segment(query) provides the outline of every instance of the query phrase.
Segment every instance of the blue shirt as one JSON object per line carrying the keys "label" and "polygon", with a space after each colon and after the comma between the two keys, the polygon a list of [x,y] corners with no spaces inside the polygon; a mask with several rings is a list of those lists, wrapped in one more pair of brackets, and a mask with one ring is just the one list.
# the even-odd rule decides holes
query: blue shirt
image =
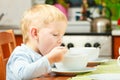
{"label": "blue shirt", "polygon": [[46,73],[49,73],[51,71],[51,67],[49,62],[47,58],[44,56],[42,56],[34,51],[30,48],[28,47],[24,44],[22,44],[22,45],[15,48],[8,61],[6,69],[6,80],[30,80],[34,78],[38,77]]}

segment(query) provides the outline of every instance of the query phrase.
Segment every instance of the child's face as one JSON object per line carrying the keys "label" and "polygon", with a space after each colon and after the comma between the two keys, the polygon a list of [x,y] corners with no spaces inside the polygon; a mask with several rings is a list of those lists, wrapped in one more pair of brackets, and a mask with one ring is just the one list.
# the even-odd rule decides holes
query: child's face
{"label": "child's face", "polygon": [[50,52],[54,47],[59,46],[61,45],[62,41],[62,36],[64,35],[66,28],[67,25],[66,22],[60,21],[56,22],[54,22],[48,25],[49,26],[41,29],[40,30],[38,34],[39,35],[38,46],[39,51],[44,55]]}

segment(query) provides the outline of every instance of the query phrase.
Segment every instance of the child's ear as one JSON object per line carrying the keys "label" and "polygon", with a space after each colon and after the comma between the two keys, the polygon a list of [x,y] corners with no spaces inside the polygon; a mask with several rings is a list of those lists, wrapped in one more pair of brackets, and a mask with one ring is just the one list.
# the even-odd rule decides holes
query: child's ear
{"label": "child's ear", "polygon": [[31,28],[30,32],[31,30],[31,36],[35,39],[39,38],[38,37],[38,32],[37,28]]}

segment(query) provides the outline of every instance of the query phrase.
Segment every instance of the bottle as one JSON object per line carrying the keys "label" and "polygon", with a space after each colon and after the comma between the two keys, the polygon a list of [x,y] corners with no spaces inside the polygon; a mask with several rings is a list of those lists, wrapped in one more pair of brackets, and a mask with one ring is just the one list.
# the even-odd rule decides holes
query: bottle
{"label": "bottle", "polygon": [[80,20],[86,20],[87,18],[87,12],[88,4],[87,0],[82,0],[82,4],[83,3],[81,7],[82,7],[82,12],[81,10],[82,16],[80,18]]}

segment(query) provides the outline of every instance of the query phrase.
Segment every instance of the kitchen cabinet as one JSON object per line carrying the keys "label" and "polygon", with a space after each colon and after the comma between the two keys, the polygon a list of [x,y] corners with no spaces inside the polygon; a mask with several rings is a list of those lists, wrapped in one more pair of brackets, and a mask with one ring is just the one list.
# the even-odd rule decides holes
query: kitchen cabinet
{"label": "kitchen cabinet", "polygon": [[113,46],[112,47],[113,51],[112,49],[113,53],[113,56],[112,57],[116,59],[118,59],[116,58],[120,55],[119,54],[118,50],[120,46],[120,35],[118,36],[112,36],[112,44]]}

